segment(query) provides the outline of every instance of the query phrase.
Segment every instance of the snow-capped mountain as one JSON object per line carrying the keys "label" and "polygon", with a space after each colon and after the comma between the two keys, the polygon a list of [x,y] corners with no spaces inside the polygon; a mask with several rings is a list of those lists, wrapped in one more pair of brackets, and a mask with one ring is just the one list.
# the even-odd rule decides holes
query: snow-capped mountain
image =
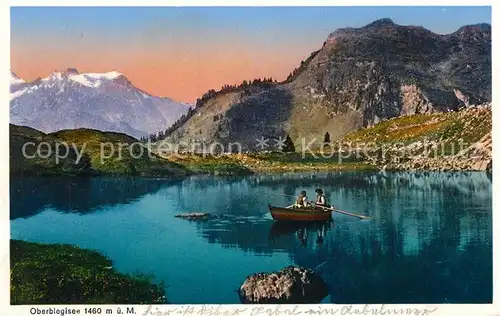
{"label": "snow-capped mountain", "polygon": [[11,71],[11,75],[10,82],[11,85],[16,85],[20,84],[25,83],[25,81],[19,78],[16,74]]}
{"label": "snow-capped mountain", "polygon": [[62,129],[89,128],[105,131],[121,132],[139,138],[165,129],[171,125],[182,115],[188,111],[190,105],[177,102],[167,98],[153,96],[137,88],[122,74],[116,71],[105,73],[80,73],[75,69],[68,69],[64,72],[54,72],[48,77],[30,82],[26,82],[11,72],[10,87],[10,123],[28,126],[46,132],[54,132]]}
{"label": "snow-capped mountain", "polygon": [[11,100],[17,96],[18,92],[18,91],[23,89],[28,85],[23,79],[19,78],[16,74],[11,71],[10,84],[10,96]]}

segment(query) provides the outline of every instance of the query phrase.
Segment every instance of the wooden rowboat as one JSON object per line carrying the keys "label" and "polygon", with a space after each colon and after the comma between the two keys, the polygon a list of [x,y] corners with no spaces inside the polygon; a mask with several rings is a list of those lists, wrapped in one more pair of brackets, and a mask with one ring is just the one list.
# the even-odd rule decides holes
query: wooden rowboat
{"label": "wooden rowboat", "polygon": [[334,210],[325,208],[326,209],[298,209],[282,207],[277,207],[269,205],[269,209],[272,216],[274,220],[285,221],[305,221],[309,222],[326,221],[331,220],[331,215]]}

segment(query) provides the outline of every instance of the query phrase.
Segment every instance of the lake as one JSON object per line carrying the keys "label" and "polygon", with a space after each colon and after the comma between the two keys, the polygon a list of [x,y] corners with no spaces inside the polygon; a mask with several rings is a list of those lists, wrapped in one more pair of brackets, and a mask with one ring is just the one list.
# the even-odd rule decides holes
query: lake
{"label": "lake", "polygon": [[[327,282],[330,294],[323,303],[484,303],[492,301],[492,181],[483,173],[397,172],[339,172],[231,177],[196,176],[180,180],[125,178],[11,178],[11,238],[44,243],[64,243],[98,251],[110,258],[119,272],[153,274],[156,281],[164,281],[169,302],[175,304],[214,303],[240,303],[236,291],[249,274],[276,271],[292,264],[314,269]],[[333,213],[333,222],[322,225],[293,225],[273,222],[268,210],[268,204],[283,206],[293,204],[293,196],[305,189],[312,198],[317,187],[324,189],[330,202],[342,210],[372,216],[373,220],[362,220],[337,213]],[[190,221],[174,217],[175,214],[194,211],[210,212],[216,217],[203,221]]]}

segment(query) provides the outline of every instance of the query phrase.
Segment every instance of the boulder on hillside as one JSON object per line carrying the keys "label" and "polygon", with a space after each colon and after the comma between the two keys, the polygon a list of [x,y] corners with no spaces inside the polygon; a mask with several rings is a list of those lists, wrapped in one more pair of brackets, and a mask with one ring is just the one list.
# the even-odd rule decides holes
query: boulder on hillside
{"label": "boulder on hillside", "polygon": [[319,303],[322,299],[328,295],[328,289],[326,283],[310,269],[293,266],[289,266],[278,272],[270,273],[257,273],[249,276],[241,286],[239,291],[240,299],[243,303],[265,304],[294,303]]}

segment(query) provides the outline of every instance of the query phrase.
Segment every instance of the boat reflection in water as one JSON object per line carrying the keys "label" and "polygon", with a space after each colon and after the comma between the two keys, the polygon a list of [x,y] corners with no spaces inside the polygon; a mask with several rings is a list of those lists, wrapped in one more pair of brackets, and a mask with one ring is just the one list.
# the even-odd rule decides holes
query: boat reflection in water
{"label": "boat reflection in water", "polygon": [[277,221],[272,224],[269,235],[269,240],[276,240],[284,236],[295,235],[297,239],[303,247],[307,247],[309,237],[314,240],[317,245],[322,245],[326,235],[333,226],[333,220],[329,221],[317,222],[304,222],[282,221]]}

